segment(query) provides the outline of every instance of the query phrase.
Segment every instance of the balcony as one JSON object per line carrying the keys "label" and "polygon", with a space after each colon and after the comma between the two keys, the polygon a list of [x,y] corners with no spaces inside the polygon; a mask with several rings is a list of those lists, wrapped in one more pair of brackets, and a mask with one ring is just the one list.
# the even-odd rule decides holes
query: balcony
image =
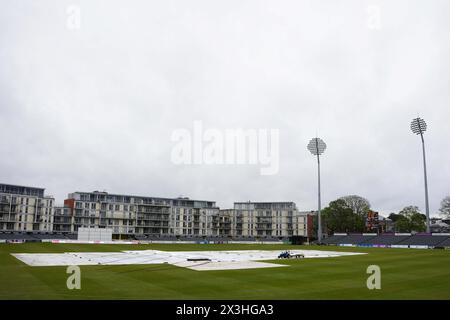
{"label": "balcony", "polygon": [[271,227],[267,226],[257,226],[256,229],[258,231],[271,231],[274,229],[270,226]]}
{"label": "balcony", "polygon": [[0,221],[3,222],[11,222],[13,223],[18,222],[20,221],[16,221],[15,217],[11,217],[10,219],[7,217],[0,217]]}
{"label": "balcony", "polygon": [[54,216],[55,217],[70,217],[73,216],[69,213],[56,213],[55,211]]}
{"label": "balcony", "polygon": [[139,224],[139,223],[135,226],[138,228],[169,228],[169,226],[168,225],[154,224]]}
{"label": "balcony", "polygon": [[0,207],[0,214],[15,214],[20,213],[20,209],[19,211],[18,208],[12,207],[10,211],[9,208],[9,207],[5,209],[1,209]]}
{"label": "balcony", "polygon": [[154,216],[142,215],[138,215],[137,218],[137,220],[154,221],[169,221],[169,216]]}
{"label": "balcony", "polygon": [[71,225],[71,222],[59,221],[55,221],[54,220],[53,225]]}
{"label": "balcony", "polygon": [[0,197],[0,204],[8,204],[10,203],[10,199],[9,199],[5,197]]}

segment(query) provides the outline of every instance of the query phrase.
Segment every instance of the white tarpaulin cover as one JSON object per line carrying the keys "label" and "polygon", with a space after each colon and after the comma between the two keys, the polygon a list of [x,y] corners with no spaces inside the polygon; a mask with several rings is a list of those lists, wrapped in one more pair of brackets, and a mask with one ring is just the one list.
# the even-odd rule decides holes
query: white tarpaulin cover
{"label": "white tarpaulin cover", "polygon": [[[23,253],[11,254],[15,257],[30,266],[49,266],[88,265],[121,265],[144,264],[162,264],[166,263],[195,270],[218,270],[241,269],[276,267],[287,266],[280,264],[261,262],[267,260],[277,260],[281,250],[244,250],[222,251],[170,251],[148,250],[139,250],[135,251],[109,252],[77,252],[55,253]],[[305,258],[320,258],[346,256],[364,254],[362,253],[309,250],[292,250],[291,254],[303,254]]]}

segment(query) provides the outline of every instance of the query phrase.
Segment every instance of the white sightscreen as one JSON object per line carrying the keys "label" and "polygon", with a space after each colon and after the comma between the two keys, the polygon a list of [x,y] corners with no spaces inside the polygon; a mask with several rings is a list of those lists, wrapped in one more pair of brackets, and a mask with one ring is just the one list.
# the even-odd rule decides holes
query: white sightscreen
{"label": "white sightscreen", "polygon": [[88,228],[79,228],[78,231],[78,240],[81,241],[112,241],[112,229],[89,228]]}

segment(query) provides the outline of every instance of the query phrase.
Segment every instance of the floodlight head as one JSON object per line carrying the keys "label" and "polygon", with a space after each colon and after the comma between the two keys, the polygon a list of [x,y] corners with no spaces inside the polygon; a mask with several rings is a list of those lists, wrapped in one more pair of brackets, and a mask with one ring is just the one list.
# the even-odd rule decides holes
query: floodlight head
{"label": "floodlight head", "polygon": [[419,134],[421,135],[426,131],[427,127],[426,122],[422,119],[418,117],[418,118],[413,119],[410,126],[413,133],[419,135]]}
{"label": "floodlight head", "polygon": [[325,143],[322,139],[318,138],[315,138],[311,139],[307,147],[310,152],[314,155],[320,155],[324,152],[326,148],[326,144]]}

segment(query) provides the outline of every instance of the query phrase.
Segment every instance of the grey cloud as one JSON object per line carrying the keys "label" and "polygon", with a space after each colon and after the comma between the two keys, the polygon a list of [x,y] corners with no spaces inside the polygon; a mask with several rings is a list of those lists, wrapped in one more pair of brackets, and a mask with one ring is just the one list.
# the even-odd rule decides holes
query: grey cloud
{"label": "grey cloud", "polygon": [[[420,140],[409,131],[409,121],[419,114],[430,124],[426,137],[428,153],[431,212],[437,212],[440,200],[449,193],[450,166],[448,145],[449,55],[448,19],[445,15],[450,5],[447,1],[220,1],[30,1],[4,1],[0,15],[0,115],[1,182],[43,186],[61,202],[69,191],[93,190],[162,196],[184,196],[216,200],[221,207],[230,207],[233,201],[258,200],[294,200],[303,211],[316,208],[316,169],[314,159],[305,148],[309,140],[318,133],[327,143],[328,148],[323,158],[323,199],[325,203],[345,194],[359,194],[368,198],[375,208],[386,214],[411,204],[424,208]],[[274,128],[280,130],[280,172],[273,176],[261,176],[256,166],[175,166],[170,160],[172,131],[178,128],[192,128],[193,120],[202,120],[205,127],[223,130],[230,128]],[[81,12],[81,30],[66,29],[67,5],[79,5]],[[369,5],[379,5],[381,30],[374,30],[367,27]]]}

